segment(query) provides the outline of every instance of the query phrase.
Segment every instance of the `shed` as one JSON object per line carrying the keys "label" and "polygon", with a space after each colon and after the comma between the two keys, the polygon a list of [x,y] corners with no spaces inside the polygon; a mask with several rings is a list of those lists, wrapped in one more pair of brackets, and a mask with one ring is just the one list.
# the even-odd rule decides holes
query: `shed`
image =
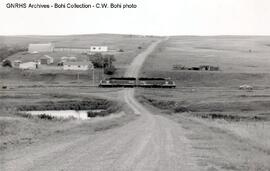
{"label": "shed", "polygon": [[39,61],[40,61],[40,64],[52,64],[54,61],[53,57],[47,56],[49,55],[43,55],[45,56],[41,57]]}
{"label": "shed", "polygon": [[63,65],[63,70],[78,70],[85,71],[91,69],[93,69],[93,63],[89,61],[82,61],[78,62],[65,62]]}
{"label": "shed", "polygon": [[47,44],[29,44],[28,48],[28,52],[31,53],[47,52],[53,52],[54,48],[54,44],[50,43],[45,43]]}

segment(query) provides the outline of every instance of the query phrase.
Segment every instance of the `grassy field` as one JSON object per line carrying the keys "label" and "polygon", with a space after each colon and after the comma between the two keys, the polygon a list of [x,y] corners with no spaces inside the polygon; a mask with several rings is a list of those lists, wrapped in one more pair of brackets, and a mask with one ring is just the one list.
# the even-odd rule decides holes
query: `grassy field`
{"label": "grassy field", "polygon": [[[148,37],[132,35],[96,34],[94,35],[80,35],[58,36],[0,36],[0,45],[12,46],[17,46],[27,48],[29,43],[46,43],[50,42],[54,43],[56,48],[58,47],[75,48],[90,48],[90,46],[108,46],[110,53],[115,55],[116,61],[116,67],[126,67],[134,57],[146,47],[153,41],[157,39],[157,37]],[[80,60],[84,60],[85,56],[79,53],[69,52],[53,52],[53,53],[48,54],[56,58],[56,62],[59,61],[60,57],[65,56],[77,56]],[[19,53],[9,58],[13,60],[17,59],[29,61],[35,59],[37,55]],[[121,48],[124,52],[118,52]],[[142,47],[142,49],[138,49],[138,47]]]}
{"label": "grassy field", "polygon": [[[27,144],[29,145],[46,137],[60,133],[68,134],[68,132],[77,130],[79,134],[81,130],[92,132],[108,129],[112,127],[121,125],[134,118],[130,115],[124,115],[119,119],[114,119],[114,121],[103,121],[96,123],[92,123],[92,121],[64,120],[51,120],[36,118],[27,118],[17,115],[18,109],[40,109],[44,110],[49,109],[74,109],[90,109],[103,106],[111,113],[119,113],[119,109],[124,110],[126,114],[130,113],[120,100],[119,93],[120,89],[105,89],[93,87],[92,76],[92,72],[85,72],[65,71],[55,65],[62,56],[76,56],[80,62],[88,59],[83,53],[67,52],[59,52],[32,54],[25,52],[20,52],[9,57],[10,60],[33,61],[46,54],[55,58],[54,65],[46,66],[42,66],[37,70],[27,70],[23,71],[15,68],[0,67],[0,126],[1,150],[6,150],[10,147],[16,147],[21,144]],[[45,43],[50,42],[55,43],[55,47],[80,48],[88,48],[93,45],[101,45],[108,46],[115,56],[116,60],[115,65],[118,69],[115,75],[122,76],[132,59],[152,42],[158,38],[152,37],[147,37],[127,35],[119,35],[101,34],[99,35],[82,35],[60,36],[20,36],[0,37],[0,46],[17,47],[27,47],[29,43]],[[104,77],[101,69],[95,69],[95,85]],[[124,52],[118,52],[121,48]]]}
{"label": "grassy field", "polygon": [[[150,43],[159,38],[155,37],[147,37],[132,35],[122,35],[100,34],[95,35],[81,35],[59,36],[18,36],[0,37],[0,46],[16,47],[20,47],[27,48],[29,43],[46,43],[50,42],[54,43],[56,48],[58,47],[73,48],[89,48],[94,45],[99,46],[108,46],[109,50],[108,54],[113,54],[116,60],[114,64],[117,69],[115,76],[122,76],[126,68],[135,56],[146,48]],[[63,72],[61,67],[57,67],[57,64],[63,56],[76,56],[78,61],[84,61],[88,60],[88,56],[81,52],[65,51],[55,51],[46,53],[30,54],[26,52],[20,52],[7,58],[11,60],[11,61],[18,60],[25,62],[37,60],[44,55],[48,55],[54,58],[54,64],[47,66],[41,66],[37,72],[32,72],[32,75],[36,75],[44,73],[58,73],[58,75],[64,75],[62,78],[67,78],[59,81],[69,81],[70,77],[64,77],[66,75],[70,75],[70,72]],[[96,83],[103,77],[101,72],[98,68],[95,73]],[[81,75],[90,75],[84,79],[84,76],[80,77],[85,81],[92,79],[92,74],[89,74],[89,72],[85,72]],[[16,76],[16,72],[12,72],[14,76],[10,76],[5,82],[9,81],[13,79],[17,79],[22,76]],[[0,75],[4,75],[6,74],[5,70],[0,68]],[[52,79],[49,75],[47,79],[44,80]],[[121,48],[122,52],[118,52]],[[74,81],[71,77],[72,81]]]}
{"label": "grassy field", "polygon": [[[270,66],[270,37],[222,36],[210,37],[180,36],[178,37],[171,37],[168,41],[161,43],[156,50],[146,61],[140,75],[146,77],[171,77],[176,83],[176,89],[144,89],[140,88],[136,90],[138,99],[144,104],[153,106],[162,111],[161,113],[178,122],[191,131],[190,139],[195,139],[197,144],[193,145],[203,147],[208,160],[219,162],[226,160],[236,166],[226,169],[237,170],[264,170],[266,160],[265,155],[256,158],[250,157],[251,152],[255,156],[261,154],[269,154],[270,148],[270,132],[268,131],[270,123]],[[218,66],[222,71],[192,71],[172,70],[175,64],[183,65],[189,67],[204,65],[211,65]],[[245,84],[251,85],[255,88],[250,91],[244,90],[240,90],[239,86]],[[224,159],[218,160],[221,154],[230,156],[229,159]],[[214,146],[216,150],[212,149],[212,147],[207,150],[205,146]],[[232,144],[236,139],[239,143]],[[203,137],[211,137],[208,139],[203,139]],[[236,146],[231,149],[230,146]],[[213,154],[217,152],[220,154]]]}

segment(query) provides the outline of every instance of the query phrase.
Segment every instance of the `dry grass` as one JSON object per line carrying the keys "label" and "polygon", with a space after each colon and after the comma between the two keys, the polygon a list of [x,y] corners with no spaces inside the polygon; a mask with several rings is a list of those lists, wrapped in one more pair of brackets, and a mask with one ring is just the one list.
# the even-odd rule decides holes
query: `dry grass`
{"label": "dry grass", "polygon": [[[60,36],[28,36],[0,37],[0,42],[2,42],[8,46],[13,46],[17,45],[27,48],[29,43],[40,43],[53,42],[55,45],[55,47],[80,48],[90,48],[90,46],[97,45],[108,46],[110,51],[109,54],[114,54],[116,61],[114,64],[119,70],[117,74],[119,75],[123,75],[123,68],[125,69],[136,55],[139,53],[153,41],[159,38],[155,37],[145,37],[139,36],[121,35],[99,34],[97,35],[82,35]],[[76,56],[79,61],[83,61],[88,60],[88,56],[80,52],[76,53],[77,52],[64,51],[66,52],[53,52],[49,53],[29,54],[25,52],[18,53],[7,58],[11,60],[20,60],[24,62],[36,60],[45,54],[54,57],[54,64],[48,68],[42,69],[45,73],[47,69],[48,70],[61,70],[60,67],[56,67],[56,65],[60,60],[61,57],[66,56]],[[123,52],[119,52],[119,48],[123,50]],[[143,49],[138,49],[139,45]]]}
{"label": "dry grass", "polygon": [[243,139],[246,139],[262,149],[265,149],[266,152],[270,154],[270,133],[269,131],[270,127],[270,123],[268,122],[230,122],[223,120],[215,120],[217,121],[212,121],[208,122],[209,125],[230,131],[234,134]]}
{"label": "dry grass", "polygon": [[[153,70],[157,69],[160,71],[171,71],[174,64],[181,64],[187,66],[197,66],[207,64],[218,66],[222,69],[222,72],[231,73],[270,73],[270,62],[268,57],[270,52],[270,37],[264,36],[260,37],[250,36],[252,37],[244,36],[231,36],[204,37],[184,37],[171,37],[168,41],[161,44],[148,60],[145,66],[145,70]],[[166,62],[160,62],[165,59],[166,59]]]}
{"label": "dry grass", "polygon": [[[270,53],[270,37],[204,37],[181,36],[183,37],[173,37],[159,46],[156,50],[146,61],[141,72],[141,76],[158,77],[170,77],[176,81],[177,89],[137,89],[136,92],[139,100],[145,103],[150,104],[158,108],[168,117],[180,123],[181,126],[188,131],[186,137],[191,140],[193,146],[198,152],[202,154],[199,158],[199,164],[212,166],[213,170],[269,170],[270,138],[269,128],[270,110],[270,63],[268,57]],[[174,64],[181,64],[189,67],[208,64],[221,67],[221,71],[209,72],[211,71],[177,71],[172,68]],[[248,91],[239,90],[239,86],[243,84],[248,84],[254,86],[254,90]]]}

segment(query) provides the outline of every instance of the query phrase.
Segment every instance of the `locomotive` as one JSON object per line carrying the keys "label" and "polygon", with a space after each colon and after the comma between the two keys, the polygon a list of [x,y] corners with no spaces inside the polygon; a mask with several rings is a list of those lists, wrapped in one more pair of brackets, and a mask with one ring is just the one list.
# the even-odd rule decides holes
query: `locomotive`
{"label": "locomotive", "polygon": [[106,80],[101,80],[99,84],[99,87],[135,87],[136,85],[136,78],[130,77],[111,77],[113,78],[104,79]]}
{"label": "locomotive", "polygon": [[175,88],[176,86],[174,81],[173,81],[169,78],[150,78],[142,77],[137,79],[133,77],[113,77],[103,80],[101,80],[99,84],[99,87],[135,87],[154,88]]}
{"label": "locomotive", "polygon": [[150,88],[175,88],[176,86],[174,82],[175,81],[173,81],[169,78],[138,78],[138,82],[137,86],[139,87]]}

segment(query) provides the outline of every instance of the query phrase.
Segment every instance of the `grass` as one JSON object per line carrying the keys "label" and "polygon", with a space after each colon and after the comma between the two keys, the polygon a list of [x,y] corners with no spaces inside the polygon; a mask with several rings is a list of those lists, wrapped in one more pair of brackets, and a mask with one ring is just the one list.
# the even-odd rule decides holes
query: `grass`
{"label": "grass", "polygon": [[[170,118],[178,122],[188,132],[186,136],[191,141],[194,148],[203,154],[199,161],[204,165],[213,166],[219,170],[269,170],[268,164],[270,151],[270,135],[269,131],[270,107],[270,63],[268,57],[270,53],[269,43],[270,37],[264,36],[259,37],[253,36],[225,36],[207,37],[185,36],[171,37],[168,41],[164,42],[147,58],[141,71],[140,76],[145,77],[171,77],[176,83],[176,89],[136,89],[136,95],[139,101],[158,108],[161,113]],[[189,67],[210,64],[208,65],[219,66],[222,71],[187,71],[173,70],[174,64],[180,64]],[[251,91],[239,90],[239,85],[248,84],[255,88]]]}
{"label": "grass", "polygon": [[[17,107],[18,111],[31,111],[38,110],[36,111],[49,110],[92,110],[101,109],[106,110],[110,108],[111,109],[112,107],[110,106],[117,106],[117,103],[103,99],[99,99],[93,98],[94,99],[84,100],[78,100],[52,101],[45,101],[39,102],[33,105],[22,105]],[[114,112],[113,110],[110,111]]]}
{"label": "grass", "polygon": [[[123,35],[97,34],[99,35],[81,35],[59,36],[24,36],[0,37],[0,42],[2,42],[8,46],[18,46],[27,48],[29,43],[45,43],[50,42],[54,43],[56,48],[58,47],[77,48],[89,48],[94,45],[99,45],[108,46],[110,51],[109,54],[113,54],[116,60],[114,64],[119,71],[115,74],[120,76],[124,74],[123,68],[126,68],[135,56],[143,50],[136,47],[147,47],[150,43],[159,38],[155,37],[148,37],[125,35]],[[63,74],[61,71],[61,67],[56,67],[57,64],[63,56],[75,56],[79,61],[83,61],[88,60],[87,55],[79,52],[66,51],[60,52],[56,51],[56,52],[43,53],[35,54],[29,54],[26,52],[21,52],[8,57],[11,61],[20,60],[24,62],[36,60],[44,55],[48,55],[54,57],[54,64],[49,66],[41,66],[39,70],[46,73],[46,71],[51,70],[51,72],[60,72],[58,73]],[[125,52],[118,52],[120,48]],[[98,78],[98,73],[96,73],[96,78]]]}
{"label": "grass", "polygon": [[[1,99],[0,114],[0,137],[1,141],[0,145],[2,150],[4,150],[26,144],[30,145],[48,136],[54,135],[60,132],[68,133],[71,128],[81,127],[81,121],[71,118],[64,119],[62,118],[57,118],[46,115],[37,116],[17,114],[19,110],[41,110],[58,109],[56,110],[71,109],[77,110],[84,109],[106,109],[104,116],[116,112],[122,109],[122,105],[116,101],[106,100],[104,96],[103,98],[94,96],[96,94],[101,94],[105,91],[97,88],[81,87],[61,87],[60,89],[53,87],[48,87],[45,85],[33,87],[33,82],[29,82],[30,86],[26,85],[20,88],[8,86],[8,90],[1,90],[0,101]],[[92,123],[88,123],[84,126],[91,127],[92,132],[97,127],[101,129],[107,126],[111,124],[105,123],[99,126],[92,126]]]}
{"label": "grass", "polygon": [[[270,65],[268,56],[270,52],[269,44],[270,42],[270,36],[223,36],[202,37],[190,36],[180,36],[178,37],[171,37],[170,39],[159,46],[146,62],[145,71],[154,71],[158,68],[159,71],[171,71],[174,64],[179,64],[187,66],[195,66],[204,65],[208,64],[220,67],[223,73],[270,73]],[[166,63],[160,62],[166,59]]]}
{"label": "grass", "polygon": [[266,149],[266,151],[270,156],[270,134],[268,130],[270,129],[270,125],[269,122],[264,122],[260,123],[254,122],[243,122],[243,121],[235,123],[236,122],[229,122],[225,120],[218,120],[208,123],[209,124],[216,127],[230,131],[234,134],[243,139],[247,139],[250,141],[251,141],[263,150],[264,149]]}
{"label": "grass", "polygon": [[[23,71],[12,68],[4,68],[0,66],[0,84],[7,87],[1,90],[0,96],[1,104],[0,109],[1,149],[9,148],[9,146],[16,147],[21,144],[31,144],[43,138],[63,132],[67,135],[69,131],[78,130],[78,134],[85,132],[92,132],[105,130],[123,124],[132,119],[131,115],[126,115],[122,117],[114,119],[113,124],[110,119],[106,120],[102,120],[96,123],[80,121],[71,119],[65,120],[52,117],[46,115],[34,116],[24,115],[24,117],[17,115],[18,110],[68,110],[103,109],[106,111],[99,114],[105,116],[111,113],[116,113],[123,109],[126,114],[130,112],[117,101],[118,93],[121,89],[115,88],[109,90],[95,87],[92,87],[92,73],[86,72],[79,72],[79,80],[77,76],[78,72],[66,71],[61,70],[56,64],[62,56],[76,56],[80,60],[86,60],[86,54],[70,52],[55,52],[47,54],[55,58],[55,64],[48,66],[42,66],[39,70],[31,71]],[[127,35],[118,35],[101,34],[97,35],[82,35],[60,36],[22,36],[0,37],[0,41],[10,47],[16,46],[23,47],[27,47],[29,43],[43,43],[50,42],[55,43],[55,47],[88,48],[93,45],[101,45],[108,46],[111,51],[109,52],[115,55],[116,61],[114,65],[118,68],[115,75],[122,76],[125,70],[136,55],[138,54],[153,41],[157,39],[156,37],[147,37]],[[18,59],[24,61],[35,60],[46,53],[34,54],[30,54],[24,52],[9,56],[10,61]],[[95,69],[95,86],[103,77],[102,70]],[[138,49],[139,45],[143,49]],[[119,52],[120,48],[124,52]]]}

